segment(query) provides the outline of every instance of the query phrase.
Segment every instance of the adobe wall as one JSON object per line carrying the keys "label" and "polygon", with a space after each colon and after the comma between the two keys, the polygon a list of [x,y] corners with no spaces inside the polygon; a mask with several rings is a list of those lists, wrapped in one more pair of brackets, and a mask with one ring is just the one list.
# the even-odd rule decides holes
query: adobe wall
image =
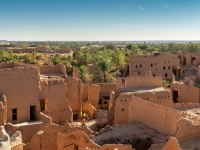
{"label": "adobe wall", "polygon": [[6,126],[6,130],[13,132],[20,131],[22,135],[22,139],[23,143],[27,143],[31,140],[32,136],[40,130],[44,129],[46,127],[52,123],[52,121],[50,117],[45,115],[44,114],[40,112],[39,115],[39,119],[40,121],[26,123],[24,124],[20,124],[14,125],[10,123],[7,123]]}
{"label": "adobe wall", "polygon": [[[0,63],[0,69],[5,69],[5,68],[24,67],[29,65],[23,65],[18,63],[14,63],[14,62],[3,62],[3,63]],[[29,66],[30,66],[30,65]]]}
{"label": "adobe wall", "polygon": [[66,121],[71,122],[72,120],[72,111],[69,105],[69,103],[66,97],[67,86],[64,79],[62,78],[54,78],[56,79],[51,79],[45,80],[47,79],[42,79],[40,82],[41,89],[39,93],[39,99],[45,99],[46,101],[46,109],[43,113],[51,117],[52,118],[52,122],[59,124],[61,123],[65,123]]}
{"label": "adobe wall", "polygon": [[89,84],[88,87],[88,101],[91,102],[92,105],[97,109],[98,108],[99,96],[100,90],[100,86],[95,84]]}
{"label": "adobe wall", "polygon": [[109,107],[107,115],[107,121],[111,123],[112,122],[114,121],[115,107],[115,98],[116,100],[115,96],[115,92],[113,91],[111,91],[110,94]]}
{"label": "adobe wall", "polygon": [[100,95],[101,96],[109,96],[111,91],[116,91],[116,83],[100,83],[99,85],[101,86]]}
{"label": "adobe wall", "polygon": [[60,150],[65,148],[66,149],[74,148],[75,146],[76,144],[78,148],[79,149],[83,149],[87,147],[90,149],[94,150],[98,150],[100,147],[100,146],[94,143],[87,135],[87,134],[81,131],[77,131],[72,133],[66,134],[59,134],[57,140],[58,145],[57,146],[57,150]]}
{"label": "adobe wall", "polygon": [[128,110],[131,101],[132,99],[132,95],[126,94],[120,94],[120,95],[117,99],[116,97],[115,105],[114,114],[115,120],[114,118],[115,124],[116,125],[128,124],[129,122],[129,108]]}
{"label": "adobe wall", "polygon": [[72,53],[72,52],[71,48],[62,48],[54,50],[54,53]]}
{"label": "adobe wall", "polygon": [[[52,124],[43,129],[43,131],[39,131],[32,136],[30,143],[25,146],[24,145],[24,150],[56,150],[57,148],[58,143],[57,142],[58,134],[60,133],[64,134],[68,134],[77,131],[82,131],[89,135],[91,135],[91,133],[87,127],[81,127],[77,128],[77,127],[72,128],[67,124],[60,126],[56,124]],[[49,138],[50,137],[52,138]]]}
{"label": "adobe wall", "polygon": [[132,97],[132,100],[128,109],[129,109],[129,123],[136,121],[137,121],[153,129],[154,129],[162,134],[169,135],[175,135],[175,134],[177,130],[177,124],[179,123],[180,115],[178,111],[174,109],[166,107],[165,107],[144,101],[139,98],[135,97]]}
{"label": "adobe wall", "polygon": [[168,107],[172,107],[173,106],[173,102],[171,93],[170,92],[166,90],[167,91],[163,91],[149,92],[139,93],[135,93],[134,96],[136,96],[145,100],[152,103]]}
{"label": "adobe wall", "polygon": [[4,115],[5,111],[4,110],[3,104],[0,100],[0,126],[4,126],[5,122]]}
{"label": "adobe wall", "polygon": [[171,135],[175,135],[176,132],[178,128],[177,125],[179,123],[180,115],[178,111],[174,109],[158,105],[145,101],[140,98],[131,95],[125,94],[120,94],[120,96],[116,99],[115,106],[115,124],[119,124],[119,125],[131,123],[135,121],[142,123],[150,128],[154,129],[162,134]]}
{"label": "adobe wall", "polygon": [[[13,124],[30,121],[30,106],[36,106],[36,115],[39,113],[40,109],[40,105],[38,100],[39,82],[39,72],[38,68],[33,66],[28,66],[30,67],[9,68],[4,69],[0,69],[0,86],[0,93],[2,93],[6,95],[7,101],[7,121],[13,123]],[[12,120],[12,109],[17,109],[17,120],[15,121]]]}
{"label": "adobe wall", "polygon": [[82,102],[86,102],[88,99],[88,86],[82,83],[81,86],[82,84]]}
{"label": "adobe wall", "polygon": [[88,115],[88,117],[93,118],[94,118],[95,114],[94,114],[96,110],[96,108],[90,103],[92,102],[85,102],[81,105],[83,106],[83,111],[82,109],[83,113],[87,113]]}
{"label": "adobe wall", "polygon": [[73,114],[78,114],[79,119],[81,117],[82,107],[82,95],[81,80],[69,77],[66,77],[65,80],[67,84],[67,89],[66,96],[69,102],[71,108],[73,112]]}
{"label": "adobe wall", "polygon": [[[116,90],[123,89],[140,88],[149,88],[149,87],[153,88],[162,87],[162,77],[148,77],[144,76],[146,77],[136,76],[131,76],[133,77],[121,78],[117,78],[116,86]],[[123,84],[123,79],[126,82],[124,83]]]}
{"label": "adobe wall", "polygon": [[66,67],[64,65],[56,64],[58,65],[51,66],[45,65],[47,66],[38,66],[40,73],[41,74],[48,74],[57,73],[61,73],[62,75],[66,75]]}
{"label": "adobe wall", "polygon": [[180,66],[180,60],[177,56],[171,55],[172,57],[172,68],[174,69],[178,69]]}
{"label": "adobe wall", "polygon": [[199,96],[200,92],[198,87],[187,85],[186,84],[172,83],[171,86],[171,94],[172,92],[172,95],[174,90],[178,91],[178,103],[186,102],[191,103],[199,103]]}
{"label": "adobe wall", "polygon": [[[3,115],[1,119],[0,117],[0,125],[4,125],[6,124],[7,120],[7,99],[5,95],[4,94],[0,94],[0,115]],[[4,123],[2,124],[2,120]]]}
{"label": "adobe wall", "polygon": [[132,55],[131,57],[130,55],[129,68],[129,76],[134,76],[138,75],[145,76],[145,74],[147,70],[151,70],[153,76],[160,76],[164,79],[171,79],[172,77],[172,57],[171,55],[167,55],[151,56],[144,56]]}

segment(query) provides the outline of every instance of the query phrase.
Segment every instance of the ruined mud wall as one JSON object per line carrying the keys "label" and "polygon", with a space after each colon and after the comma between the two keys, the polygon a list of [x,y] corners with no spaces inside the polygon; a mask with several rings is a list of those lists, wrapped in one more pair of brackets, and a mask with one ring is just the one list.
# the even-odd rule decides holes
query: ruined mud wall
{"label": "ruined mud wall", "polygon": [[5,95],[4,94],[0,94],[0,117],[1,115],[0,120],[0,126],[3,125],[4,126],[6,124],[7,120],[7,99]]}
{"label": "ruined mud wall", "polygon": [[[30,67],[9,68],[5,69],[0,69],[0,93],[2,93],[6,95],[7,101],[7,121],[13,123],[13,124],[30,121],[30,106],[36,106],[36,112],[34,113],[38,114],[40,110],[39,101],[38,101],[39,81],[39,71],[37,67],[30,66]],[[17,109],[17,120],[13,121],[12,116],[13,114],[12,109]]]}
{"label": "ruined mud wall", "polygon": [[116,91],[116,83],[100,83],[101,88],[100,92],[100,96],[109,96],[111,91]]}
{"label": "ruined mud wall", "polygon": [[128,109],[129,109],[129,118],[128,122],[130,123],[136,121],[142,123],[147,126],[153,129],[154,129],[162,134],[171,135],[175,135],[176,132],[178,128],[177,125],[179,123],[180,115],[178,111],[174,109],[153,104],[145,101],[139,98],[133,96]]}
{"label": "ruined mud wall", "polygon": [[51,117],[52,118],[52,122],[59,124],[60,123],[65,123],[66,121],[71,122],[72,120],[72,111],[69,105],[69,103],[66,97],[67,86],[64,79],[60,78],[54,78],[56,79],[42,80],[40,83],[41,89],[39,93],[39,99],[45,99],[46,103],[46,107],[43,113]]}
{"label": "ruined mud wall", "polygon": [[83,84],[84,83],[81,84],[82,88],[82,102],[86,102],[88,99],[88,86]]}
{"label": "ruined mud wall", "polygon": [[178,69],[180,66],[180,60],[177,56],[171,55],[172,57],[172,68],[174,69]]}
{"label": "ruined mud wall", "polygon": [[5,111],[3,105],[3,104],[0,100],[0,126],[4,126],[5,122],[4,115]]}
{"label": "ruined mud wall", "polygon": [[[3,62],[5,63],[0,63],[0,69],[10,68],[19,67],[23,67],[28,66],[28,65],[24,65],[12,62]],[[29,65],[29,66],[30,66],[31,65]]]}
{"label": "ruined mud wall", "polygon": [[131,57],[130,55],[129,68],[129,76],[134,76],[138,75],[145,76],[147,70],[151,70],[153,76],[160,76],[164,79],[171,79],[172,77],[172,57],[171,55],[167,55],[151,56],[144,56],[132,55]]}
{"label": "ruined mud wall", "polygon": [[101,147],[100,146],[94,143],[87,135],[87,134],[81,131],[77,131],[72,133],[66,134],[59,134],[57,139],[58,147],[57,145],[57,150],[64,149],[62,148],[69,149],[83,149],[88,147],[88,148],[93,150],[97,150]]}
{"label": "ruined mud wall", "polygon": [[[39,131],[33,135],[33,136],[29,144],[27,144],[24,148],[24,150],[56,150],[57,148],[58,142],[62,142],[64,143],[66,141],[57,141],[58,134],[60,133],[64,134],[68,134],[77,131],[84,131],[86,134],[91,135],[91,131],[86,127],[81,127],[77,128],[77,127],[72,128],[68,125],[66,124],[62,126],[60,126],[56,124],[52,124],[47,127],[42,130],[44,131]],[[49,138],[50,137],[52,138]]]}
{"label": "ruined mud wall", "polygon": [[145,77],[137,76],[133,76],[131,77],[123,78],[119,78],[117,79],[116,90],[122,89],[135,88],[147,88],[151,87],[155,88],[158,87],[162,87],[162,78],[160,77]]}
{"label": "ruined mud wall", "polygon": [[100,86],[95,84],[89,84],[88,87],[88,101],[91,102],[92,105],[97,109],[98,108],[99,96],[100,90]]}
{"label": "ruined mud wall", "polygon": [[49,66],[38,66],[39,70],[40,70],[40,74],[46,74],[59,73],[63,75],[66,75],[66,67],[63,65],[61,65],[57,64],[59,65]]}
{"label": "ruined mud wall", "polygon": [[172,107],[173,106],[173,102],[171,93],[168,91],[157,91],[155,92],[150,92],[138,93],[134,94],[134,95],[147,101],[152,103],[168,107]]}
{"label": "ruined mud wall", "polygon": [[81,82],[79,79],[71,78],[72,77],[67,77],[65,78],[67,85],[67,91],[66,95],[69,102],[71,108],[73,112],[73,114],[78,114],[79,119],[81,117],[82,105],[82,97]]}
{"label": "ruined mud wall", "polygon": [[116,125],[119,124],[117,125],[127,124],[129,121],[129,108],[128,110],[131,101],[132,99],[132,95],[128,94],[130,95],[126,94],[120,94],[120,96],[116,99],[115,103],[114,114],[114,118],[115,118],[114,120]]}
{"label": "ruined mud wall", "polygon": [[199,88],[192,85],[192,86],[184,84],[174,83],[172,83],[171,86],[171,93],[173,94],[174,91],[178,91],[178,103],[186,102],[189,103],[199,103],[199,95],[200,93]]}
{"label": "ruined mud wall", "polygon": [[50,117],[45,115],[44,114],[40,112],[39,115],[39,120],[41,121],[32,122],[21,124],[14,125],[10,123],[7,123],[6,126],[6,130],[13,132],[20,131],[22,136],[22,139],[23,143],[27,143],[31,141],[32,136],[40,130],[42,130],[46,127],[52,123],[52,121]]}

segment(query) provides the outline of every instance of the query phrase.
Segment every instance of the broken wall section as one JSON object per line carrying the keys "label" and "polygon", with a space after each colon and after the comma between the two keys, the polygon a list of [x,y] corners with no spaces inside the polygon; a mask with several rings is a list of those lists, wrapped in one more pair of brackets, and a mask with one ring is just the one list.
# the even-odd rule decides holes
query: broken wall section
{"label": "broken wall section", "polygon": [[[142,123],[147,126],[153,129],[154,129],[162,134],[171,135],[175,135],[176,132],[178,128],[177,125],[179,123],[180,115],[178,111],[174,109],[153,104],[143,100],[140,98],[130,95],[124,94],[120,94],[120,96],[116,99],[115,114],[115,124],[120,124],[118,125],[131,123],[135,121]],[[124,115],[127,114],[129,115]]]}
{"label": "broken wall section", "polygon": [[103,96],[110,96],[110,92],[112,91],[116,92],[116,83],[102,83],[98,84],[101,86],[100,94],[98,95]]}
{"label": "broken wall section", "polygon": [[38,66],[40,73],[41,74],[48,74],[46,75],[51,74],[59,74],[66,75],[66,67],[64,65],[56,64],[58,65],[50,66]]}
{"label": "broken wall section", "polygon": [[171,86],[171,94],[172,92],[174,102],[183,103],[183,102],[188,103],[199,103],[200,94],[200,90],[199,88],[194,86],[194,82],[191,80],[190,79],[190,84],[181,84],[177,82],[172,83]]}
{"label": "broken wall section", "polygon": [[5,95],[4,94],[0,94],[0,126],[4,126],[6,124],[7,120],[7,100]]}
{"label": "broken wall section", "polygon": [[116,90],[123,89],[142,88],[149,88],[149,87],[153,88],[162,87],[162,77],[147,77],[135,76],[131,76],[133,77],[122,78],[118,78],[117,81]]}
{"label": "broken wall section", "polygon": [[82,84],[81,80],[70,77],[65,77],[65,80],[67,84],[67,89],[66,96],[69,102],[69,104],[73,112],[73,120],[76,120],[81,118],[82,114]]}
{"label": "broken wall section", "polygon": [[98,108],[99,96],[100,91],[101,87],[99,85],[93,84],[89,84],[88,87],[88,101],[91,102],[92,105],[97,109]]}
{"label": "broken wall section", "polygon": [[40,107],[42,112],[52,118],[52,122],[59,124],[61,123],[65,123],[66,121],[71,122],[72,120],[72,111],[70,107],[69,103],[66,96],[67,86],[64,79],[62,78],[52,78],[48,79],[41,79],[40,83],[41,89],[39,93]]}

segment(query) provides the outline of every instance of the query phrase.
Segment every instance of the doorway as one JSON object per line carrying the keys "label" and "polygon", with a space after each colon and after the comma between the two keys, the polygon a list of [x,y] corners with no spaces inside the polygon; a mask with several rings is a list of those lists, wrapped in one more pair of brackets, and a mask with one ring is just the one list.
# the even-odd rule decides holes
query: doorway
{"label": "doorway", "polygon": [[30,121],[32,121],[36,120],[36,105],[32,106],[30,106]]}
{"label": "doorway", "polygon": [[40,105],[41,111],[45,111],[46,109],[46,101],[47,100],[43,99],[38,100],[40,101]]}
{"label": "doorway", "polygon": [[78,114],[73,114],[73,119],[75,122],[78,118]]}
{"label": "doorway", "polygon": [[174,103],[178,103],[178,91],[174,90],[173,93],[173,101]]}

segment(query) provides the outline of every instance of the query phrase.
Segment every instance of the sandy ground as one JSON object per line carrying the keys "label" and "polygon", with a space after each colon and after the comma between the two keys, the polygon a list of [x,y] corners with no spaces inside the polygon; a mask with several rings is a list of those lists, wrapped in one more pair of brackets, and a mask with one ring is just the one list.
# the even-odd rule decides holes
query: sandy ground
{"label": "sandy ground", "polygon": [[169,136],[164,135],[160,134],[154,130],[151,129],[137,122],[132,123],[116,127],[114,127],[109,131],[104,132],[96,136],[91,138],[94,142],[101,145],[102,141],[108,140],[106,141],[108,141],[112,139],[120,139],[120,141],[127,140],[136,139],[134,138],[139,138],[144,139],[148,137],[152,139],[154,143],[161,143],[166,142],[169,137]]}

